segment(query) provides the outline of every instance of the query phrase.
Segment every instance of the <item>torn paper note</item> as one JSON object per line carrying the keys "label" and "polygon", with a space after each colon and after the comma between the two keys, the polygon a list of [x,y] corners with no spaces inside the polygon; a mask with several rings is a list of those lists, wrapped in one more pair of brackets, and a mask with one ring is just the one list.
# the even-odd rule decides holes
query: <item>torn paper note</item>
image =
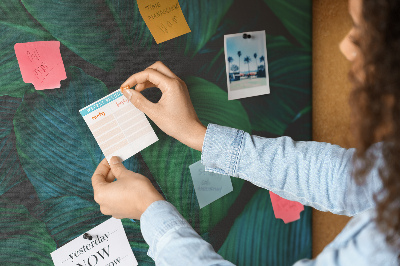
{"label": "torn paper note", "polygon": [[270,196],[275,216],[278,220],[278,218],[282,219],[285,223],[289,223],[297,220],[300,219],[300,213],[304,210],[304,206],[301,203],[293,201],[287,200],[281,197],[270,191]]}
{"label": "torn paper note", "polygon": [[230,176],[222,175],[215,173],[205,171],[205,168],[200,161],[199,161],[189,166],[194,186],[199,204],[200,208],[202,208],[216,200],[220,198],[233,191],[233,187],[231,181]]}
{"label": "torn paper note", "polygon": [[67,78],[62,58],[60,52],[60,41],[37,41],[39,42],[17,43],[14,46],[15,52],[19,65],[23,80],[26,83],[32,83],[37,91],[38,90],[60,88],[60,81]]}
{"label": "torn paper note", "polygon": [[84,119],[108,161],[113,156],[119,156],[123,161],[127,159],[157,141],[158,139],[144,113],[139,110],[122,94],[120,90],[118,90],[84,108],[79,111]]}
{"label": "torn paper note", "polygon": [[157,44],[158,44],[190,32],[190,29],[187,23],[183,14],[180,6],[178,0],[137,0],[138,7],[141,14],[146,24],[154,38]]}
{"label": "torn paper note", "polygon": [[[82,232],[79,236],[58,249],[51,253],[52,260],[55,266],[97,265],[129,265],[136,266],[138,263],[133,253],[124,230],[122,223],[120,219],[111,218],[106,221],[86,232]],[[86,238],[83,237],[83,233],[86,233]]]}

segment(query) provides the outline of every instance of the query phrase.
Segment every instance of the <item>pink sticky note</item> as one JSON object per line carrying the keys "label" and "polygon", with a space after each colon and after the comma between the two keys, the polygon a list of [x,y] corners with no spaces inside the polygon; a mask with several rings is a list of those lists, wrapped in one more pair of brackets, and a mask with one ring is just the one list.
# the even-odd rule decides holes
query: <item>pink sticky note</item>
{"label": "pink sticky note", "polygon": [[290,201],[283,198],[277,195],[270,191],[270,196],[275,216],[277,219],[279,218],[283,220],[285,224],[288,223],[295,221],[299,219],[300,219],[300,212],[304,210],[304,206],[300,203],[294,201]]}
{"label": "pink sticky note", "polygon": [[20,68],[23,80],[26,83],[31,83],[34,85],[36,90],[60,88],[60,81],[66,79],[66,74],[60,51],[60,41],[37,41],[39,42],[17,43],[14,46],[15,52]]}

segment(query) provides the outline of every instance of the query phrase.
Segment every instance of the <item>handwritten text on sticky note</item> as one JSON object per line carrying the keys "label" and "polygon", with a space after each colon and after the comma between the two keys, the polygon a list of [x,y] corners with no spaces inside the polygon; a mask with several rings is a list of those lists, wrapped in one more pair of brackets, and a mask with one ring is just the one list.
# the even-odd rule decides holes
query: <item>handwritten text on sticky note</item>
{"label": "handwritten text on sticky note", "polygon": [[278,220],[278,218],[282,219],[285,223],[289,223],[297,220],[300,219],[300,213],[304,210],[304,206],[301,203],[293,201],[287,200],[281,197],[270,191],[270,196],[275,216]]}
{"label": "handwritten text on sticky note", "polygon": [[202,208],[216,200],[220,198],[233,191],[233,187],[231,181],[230,176],[227,176],[205,171],[205,167],[199,161],[189,166],[194,186],[199,204],[200,208]]}
{"label": "handwritten text on sticky note", "polygon": [[190,29],[186,21],[179,4],[178,0],[137,0],[138,7],[141,14],[146,24],[154,38],[157,44],[158,44],[190,32]]}
{"label": "handwritten text on sticky note", "polygon": [[39,42],[17,43],[14,46],[15,52],[20,68],[23,79],[25,83],[32,83],[35,87],[36,90],[60,88],[60,81],[66,79],[66,74],[60,51],[60,41],[37,41]]}

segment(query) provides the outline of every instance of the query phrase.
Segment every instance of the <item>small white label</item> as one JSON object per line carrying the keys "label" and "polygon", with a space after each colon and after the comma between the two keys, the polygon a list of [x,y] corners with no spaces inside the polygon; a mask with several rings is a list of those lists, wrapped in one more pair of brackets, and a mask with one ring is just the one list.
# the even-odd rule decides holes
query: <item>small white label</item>
{"label": "small white label", "polygon": [[202,208],[216,200],[220,198],[233,191],[233,187],[231,181],[230,176],[227,176],[215,173],[205,171],[205,167],[202,165],[201,161],[199,161],[189,166],[193,182],[200,208]]}
{"label": "small white label", "polygon": [[121,220],[113,218],[111,218],[87,232],[92,236],[92,240],[84,239],[82,234],[76,238],[50,254],[55,265],[56,266],[114,266],[125,265],[134,266],[138,265],[137,261],[128,242]]}

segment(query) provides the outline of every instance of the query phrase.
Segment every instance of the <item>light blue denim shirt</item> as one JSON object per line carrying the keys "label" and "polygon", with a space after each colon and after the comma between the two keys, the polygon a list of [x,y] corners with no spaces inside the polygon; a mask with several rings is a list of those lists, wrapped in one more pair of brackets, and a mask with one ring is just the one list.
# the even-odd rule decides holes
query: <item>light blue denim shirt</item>
{"label": "light blue denim shirt", "polygon": [[[380,233],[374,220],[375,213],[373,196],[382,186],[378,173],[378,168],[382,163],[379,151],[375,167],[370,173],[364,185],[359,187],[351,177],[353,149],[345,149],[332,144],[307,141],[293,141],[290,137],[264,138],[250,135],[240,130],[209,124],[204,140],[202,154],[202,163],[206,166],[206,170],[243,179],[277,194],[286,199],[296,201],[323,211],[350,216],[354,216],[339,235],[313,260],[306,258],[295,263],[296,266],[321,265],[325,266],[336,265],[397,265],[397,252],[386,244],[384,235]],[[148,255],[154,259],[157,265],[232,265],[213,250],[212,246],[201,238],[171,204],[165,201],[157,201],[150,205],[141,218],[141,230],[144,238],[150,247]],[[380,144],[376,144],[373,150],[379,150]]]}

